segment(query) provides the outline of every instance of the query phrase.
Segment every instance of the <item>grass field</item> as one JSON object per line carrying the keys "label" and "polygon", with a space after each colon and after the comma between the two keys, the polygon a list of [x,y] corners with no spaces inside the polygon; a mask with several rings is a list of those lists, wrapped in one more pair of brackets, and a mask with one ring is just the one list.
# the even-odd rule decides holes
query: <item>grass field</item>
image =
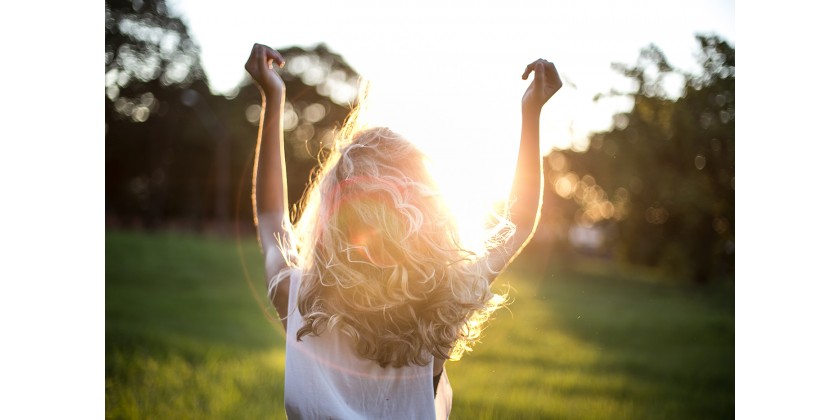
{"label": "grass field", "polygon": [[[714,419],[735,417],[734,290],[731,284],[705,288],[661,283],[605,264],[574,268],[534,258],[522,258],[498,280],[499,286],[510,285],[514,304],[497,314],[477,350],[447,367],[454,392],[452,419],[500,418],[641,419]],[[279,323],[268,317],[267,300],[263,298],[260,255],[250,231],[242,242],[168,234],[106,233],[106,418],[198,418],[262,419],[283,417],[284,338]]]}

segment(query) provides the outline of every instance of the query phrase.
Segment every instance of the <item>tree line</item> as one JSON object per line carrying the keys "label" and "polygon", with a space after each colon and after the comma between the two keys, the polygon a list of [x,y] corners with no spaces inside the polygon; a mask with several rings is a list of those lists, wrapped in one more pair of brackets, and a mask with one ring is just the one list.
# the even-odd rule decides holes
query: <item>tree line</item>
{"label": "tree line", "polygon": [[[735,74],[734,47],[714,35],[697,35],[699,74],[675,70],[655,45],[642,49],[636,64],[615,64],[614,69],[635,82],[633,91],[607,93],[631,98],[632,110],[615,116],[612,129],[592,135],[587,151],[553,150],[545,159],[546,196],[541,229],[551,236],[558,257],[582,251],[572,246],[576,232],[598,232],[600,240],[587,245],[588,252],[665,269],[675,276],[702,282],[734,273]],[[182,19],[172,14],[164,0],[129,1],[107,0],[105,6],[105,139],[106,162],[105,209],[107,226],[227,231],[235,224],[251,223],[250,181],[260,102],[259,91],[244,74],[241,84],[229,95],[212,94],[200,58],[200,52]],[[286,149],[290,202],[296,202],[302,194],[321,151],[330,146],[332,131],[340,126],[357,100],[359,74],[339,55],[322,44],[311,48],[292,47],[279,50],[287,60],[283,76],[287,86]],[[665,91],[664,80],[675,75],[684,80],[682,92],[677,98]]]}
{"label": "tree line", "polygon": [[[112,225],[128,225],[154,229],[174,225],[196,230],[209,229],[224,230],[234,218],[246,223],[251,220],[250,181],[261,99],[258,89],[245,76],[236,90],[226,96],[213,94],[209,89],[198,49],[180,18],[172,15],[163,0],[121,1],[107,0],[106,5],[105,36],[106,222]],[[287,86],[287,105],[285,127],[290,200],[294,202],[301,196],[319,152],[330,144],[330,133],[344,121],[357,96],[358,75],[342,58],[322,44],[308,49],[293,47],[279,50],[288,61],[283,76]]]}
{"label": "tree line", "polygon": [[[612,129],[591,135],[589,148],[581,153],[565,150],[553,150],[546,158],[546,190],[555,192],[546,199],[552,210],[546,212],[548,221],[561,231],[574,227],[588,227],[604,233],[602,241],[596,250],[630,262],[664,268],[669,274],[703,283],[715,278],[734,274],[735,228],[735,49],[715,35],[697,35],[699,49],[697,56],[702,72],[696,74],[675,70],[655,45],[643,48],[635,65],[615,64],[614,69],[634,81],[635,89],[629,92],[611,92],[606,95],[628,96],[634,104],[629,112],[616,115]],[[663,83],[674,75],[684,80],[681,96],[674,98],[667,93]]]}

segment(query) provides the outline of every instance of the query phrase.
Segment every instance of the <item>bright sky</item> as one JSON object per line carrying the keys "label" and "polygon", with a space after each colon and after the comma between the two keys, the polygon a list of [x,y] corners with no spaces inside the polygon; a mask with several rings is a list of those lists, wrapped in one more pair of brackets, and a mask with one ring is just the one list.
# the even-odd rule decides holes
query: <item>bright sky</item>
{"label": "bright sky", "polygon": [[[277,2],[242,0],[235,3],[194,0],[172,0],[172,8],[183,17],[203,51],[202,58],[212,86],[218,92],[230,91],[243,78],[242,66],[253,43],[259,42],[279,48],[292,45],[310,46],[322,42],[341,55],[365,77],[373,82],[376,95],[399,99],[397,108],[414,108],[413,103],[428,104],[427,96],[435,94],[434,102],[451,102],[453,106],[493,109],[518,100],[525,84],[517,78],[526,64],[540,57],[554,61],[566,80],[577,86],[578,93],[562,92],[567,96],[580,96],[588,103],[594,94],[621,85],[621,79],[610,68],[610,62],[634,62],[640,48],[652,42],[659,45],[677,68],[692,68],[695,47],[694,33],[715,32],[735,44],[734,1],[721,0],[685,2],[663,0],[624,2],[602,0],[493,2],[496,6],[487,6],[478,1],[466,2],[439,1],[409,2],[401,1],[379,2],[367,0],[329,4],[315,1]],[[606,110],[599,112],[588,110],[574,112],[580,128],[606,128],[612,113]]]}
{"label": "bright sky", "polygon": [[243,65],[255,41],[278,48],[294,45],[309,46],[323,42],[372,83],[369,119],[405,135],[433,156],[444,179],[451,180],[452,193],[476,204],[503,196],[510,181],[518,145],[520,97],[529,82],[519,79],[525,66],[539,57],[555,62],[566,85],[549,103],[542,113],[542,144],[544,152],[553,147],[585,147],[588,131],[609,129],[614,112],[630,107],[628,102],[615,99],[593,103],[593,95],[615,88],[628,90],[628,82],[609,67],[612,62],[634,63],[640,49],[652,42],[660,47],[674,66],[681,69],[694,68],[695,34],[714,32],[735,45],[735,6],[733,0],[681,2],[662,0],[624,2],[601,0],[488,2],[431,0],[422,2],[361,0],[328,4],[316,1],[277,2],[241,0],[234,3],[193,0],[172,0],[172,9],[182,16],[202,50],[202,59],[212,87],[217,92],[228,92],[244,78]]}

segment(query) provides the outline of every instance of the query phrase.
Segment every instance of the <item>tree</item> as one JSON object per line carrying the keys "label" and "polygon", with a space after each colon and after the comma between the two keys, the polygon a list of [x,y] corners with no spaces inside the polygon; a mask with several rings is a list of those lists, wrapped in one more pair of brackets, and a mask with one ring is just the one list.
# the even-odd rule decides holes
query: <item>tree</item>
{"label": "tree", "polygon": [[106,90],[109,98],[114,101],[122,95],[121,90],[135,81],[145,82],[158,81],[165,86],[173,85],[186,86],[194,81],[206,79],[200,63],[200,51],[189,35],[186,26],[179,17],[171,15],[164,0],[129,1],[125,0],[107,0],[105,6],[105,56]]}
{"label": "tree", "polygon": [[[617,233],[608,245],[620,256],[632,262],[665,267],[671,274],[703,283],[715,276],[734,273],[735,69],[735,50],[719,37],[697,35],[700,49],[697,57],[703,71],[698,75],[674,70],[659,49],[653,45],[643,49],[635,65],[614,65],[615,69],[636,82],[636,91],[626,93],[634,102],[633,110],[616,116],[613,129],[592,136],[589,149],[583,153],[555,150],[548,158],[548,176],[552,189],[563,199],[577,204],[565,213],[570,224],[614,226]],[[664,80],[675,75],[685,78],[684,90],[680,98],[674,99],[665,94]]]}
{"label": "tree", "polygon": [[136,1],[107,0],[105,6],[105,96],[106,152],[106,216],[139,221],[148,226],[160,225],[174,207],[195,217],[202,212],[195,200],[170,200],[172,191],[194,183],[172,175],[172,169],[183,146],[189,144],[192,157],[189,162],[199,163],[213,150],[198,137],[197,123],[182,101],[183,90],[191,88],[209,95],[197,45],[192,41],[185,25],[180,18],[171,15],[163,0]]}
{"label": "tree", "polygon": [[[106,3],[105,89],[106,157],[106,222],[139,224],[152,229],[174,221],[196,230],[211,224],[229,227],[234,214],[239,214],[239,222],[250,223],[250,177],[259,113],[260,95],[243,70],[243,81],[237,90],[223,97],[210,92],[199,58],[199,50],[181,19],[170,14],[164,1],[110,1]],[[320,150],[329,144],[331,131],[343,122],[357,97],[358,75],[342,58],[323,45],[308,49],[293,47],[280,50],[288,63],[283,76],[287,86],[286,139],[290,199],[293,203],[301,196]]]}

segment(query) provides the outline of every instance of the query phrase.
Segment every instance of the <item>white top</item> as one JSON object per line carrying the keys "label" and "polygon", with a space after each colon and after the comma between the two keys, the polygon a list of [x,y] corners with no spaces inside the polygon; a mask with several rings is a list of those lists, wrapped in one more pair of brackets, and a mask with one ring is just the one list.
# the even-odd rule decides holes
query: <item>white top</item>
{"label": "white top", "polygon": [[297,298],[301,275],[300,270],[294,270],[290,277],[290,290],[289,313],[287,320],[285,375],[285,408],[288,419],[447,419],[451,410],[452,392],[445,369],[438,385],[436,398],[433,391],[433,365],[382,368],[374,361],[358,357],[350,337],[331,329],[316,337],[309,335],[302,337],[302,341],[296,341],[297,332],[302,325],[302,319],[297,307]]}

